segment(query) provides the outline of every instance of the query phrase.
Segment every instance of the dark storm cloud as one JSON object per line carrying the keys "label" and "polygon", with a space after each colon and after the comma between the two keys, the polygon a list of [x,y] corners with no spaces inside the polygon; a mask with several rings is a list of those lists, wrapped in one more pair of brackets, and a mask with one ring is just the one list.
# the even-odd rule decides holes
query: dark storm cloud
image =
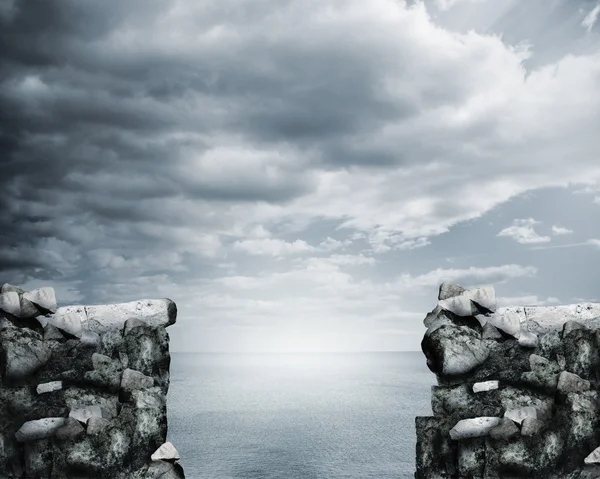
{"label": "dark storm cloud", "polygon": [[[0,36],[0,151],[2,199],[0,270],[28,274],[39,268],[66,275],[41,241],[55,239],[61,242],[65,257],[76,255],[81,248],[95,248],[99,244],[135,243],[141,252],[166,243],[133,231],[134,224],[184,225],[188,214],[169,214],[161,200],[182,198],[226,202],[287,202],[313,188],[301,165],[286,165],[274,179],[258,173],[229,178],[227,174],[193,175],[178,163],[192,149],[197,157],[213,146],[202,138],[213,133],[233,131],[255,144],[291,143],[301,150],[321,145],[324,153],[314,158],[330,164],[393,163],[394,159],[366,152],[364,156],[329,142],[331,138],[348,136],[397,116],[408,116],[416,112],[417,104],[389,104],[372,90],[377,72],[339,57],[340,47],[332,46],[329,54],[314,56],[314,46],[304,51],[254,38],[248,47],[239,46],[235,52],[152,49],[121,49],[114,35],[133,29],[137,35],[174,5],[166,0],[136,1],[29,0],[15,2],[11,13],[3,15]],[[220,23],[248,25],[261,20],[271,7],[267,2],[230,6],[213,3],[195,15],[194,23],[200,33]],[[225,114],[218,100],[231,108]],[[27,252],[28,258],[19,260]]]}

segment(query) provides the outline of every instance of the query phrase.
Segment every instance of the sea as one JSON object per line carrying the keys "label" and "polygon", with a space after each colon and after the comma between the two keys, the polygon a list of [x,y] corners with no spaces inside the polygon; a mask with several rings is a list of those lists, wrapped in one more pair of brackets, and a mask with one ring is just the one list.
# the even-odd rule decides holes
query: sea
{"label": "sea", "polygon": [[422,352],[378,352],[374,353],[283,354],[171,353],[171,381],[168,396],[168,439],[178,449],[187,479],[395,479],[413,478],[415,470],[415,415],[431,415],[430,393],[436,377],[427,368]]}

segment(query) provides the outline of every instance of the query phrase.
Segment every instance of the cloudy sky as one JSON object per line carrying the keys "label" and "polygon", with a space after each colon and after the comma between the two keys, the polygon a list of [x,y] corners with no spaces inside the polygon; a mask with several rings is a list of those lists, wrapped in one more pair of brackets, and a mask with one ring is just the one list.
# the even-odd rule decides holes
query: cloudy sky
{"label": "cloudy sky", "polygon": [[0,268],[3,280],[29,288],[53,285],[61,305],[110,303],[168,296],[178,304],[178,323],[170,329],[172,351],[321,351],[418,350],[424,330],[422,319],[436,304],[438,284],[447,280],[466,286],[494,284],[500,304],[540,305],[600,300],[600,4],[595,0],[439,0],[408,2],[396,0],[102,0],[0,0]]}

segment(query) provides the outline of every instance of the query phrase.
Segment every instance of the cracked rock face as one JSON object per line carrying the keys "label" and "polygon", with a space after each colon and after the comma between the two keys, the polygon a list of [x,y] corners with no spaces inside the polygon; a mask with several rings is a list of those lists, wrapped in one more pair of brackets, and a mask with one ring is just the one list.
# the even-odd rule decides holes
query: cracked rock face
{"label": "cracked rock face", "polygon": [[511,307],[495,308],[495,293],[487,287],[467,290],[455,284],[445,283],[440,286],[437,305],[423,321],[427,328],[421,345],[430,370],[436,374],[438,386],[432,387],[432,417],[416,417],[417,441],[416,478],[445,478],[498,479],[511,477],[576,479],[600,477],[600,328],[600,305],[588,303],[547,307]]}
{"label": "cracked rock face", "polygon": [[[170,361],[169,340],[165,327],[175,322],[176,306],[169,300],[149,300],[113,305],[57,308],[53,288],[42,288],[29,292],[5,283],[0,290],[0,477],[4,479],[112,479],[185,478],[177,449],[167,442],[167,400]],[[30,323],[22,318],[34,315]]]}

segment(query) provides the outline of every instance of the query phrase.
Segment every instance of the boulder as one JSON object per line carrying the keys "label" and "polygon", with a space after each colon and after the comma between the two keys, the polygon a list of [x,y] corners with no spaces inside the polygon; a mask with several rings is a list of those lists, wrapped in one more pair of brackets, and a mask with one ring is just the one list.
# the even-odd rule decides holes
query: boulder
{"label": "boulder", "polygon": [[466,289],[456,284],[444,282],[439,286],[438,300],[444,300],[453,297],[458,296],[467,291]]}
{"label": "boulder", "polygon": [[8,292],[14,292],[18,294],[22,294],[26,291],[14,285],[8,283],[4,283],[0,288],[0,294]]}
{"label": "boulder", "polygon": [[483,326],[482,338],[485,339],[502,339],[503,337],[502,335],[496,327],[489,322],[485,322],[487,323]]}
{"label": "boulder", "polygon": [[138,371],[127,368],[123,371],[121,383],[121,388],[126,391],[131,392],[137,389],[143,389],[152,387],[154,384],[154,378],[147,376],[142,373]]}
{"label": "boulder", "polygon": [[504,413],[504,417],[509,419],[520,425],[525,418],[529,417],[537,419],[537,412],[536,408],[531,406],[526,406],[528,407],[524,407],[516,409],[508,410]]}
{"label": "boulder", "polygon": [[63,425],[57,430],[55,435],[57,439],[62,440],[74,440],[79,438],[83,436],[86,432],[84,428],[78,420],[73,417],[68,417]]}
{"label": "boulder", "polygon": [[489,436],[494,439],[508,440],[520,435],[520,431],[516,424],[510,418],[504,417],[506,418],[501,419],[498,425],[492,428],[489,432]]}
{"label": "boulder", "polygon": [[450,437],[454,440],[458,440],[462,439],[487,436],[491,430],[500,423],[500,418],[496,417],[478,417],[476,418],[464,419],[458,422],[450,431]]}
{"label": "boulder", "polygon": [[518,337],[518,344],[526,348],[536,348],[538,345],[538,336],[532,332],[526,331],[521,331]]}
{"label": "boulder", "polygon": [[168,461],[172,461],[179,460],[180,456],[178,452],[171,442],[167,442],[163,444],[152,454],[151,459],[153,461],[157,461],[161,460]]}
{"label": "boulder", "polygon": [[600,463],[600,447],[598,447],[592,451],[584,460],[585,464],[596,464]]}
{"label": "boulder", "polygon": [[102,417],[102,411],[99,405],[93,405],[77,409],[72,409],[69,414],[69,417],[73,418],[80,422],[85,424],[89,418],[94,417]]}
{"label": "boulder", "polygon": [[36,306],[41,309],[53,313],[57,311],[57,305],[54,288],[50,287],[44,287],[25,292],[23,293],[22,298],[32,303]]}
{"label": "boulder", "polygon": [[544,422],[534,417],[529,416],[525,417],[521,423],[521,436],[532,436],[538,434],[542,430],[544,426]]}
{"label": "boulder", "polygon": [[8,339],[0,338],[0,350],[3,350],[5,359],[5,369],[4,373],[5,377],[15,380],[20,380],[30,376],[47,363],[52,354],[51,350],[40,340],[35,337],[32,332],[28,334],[24,331],[23,333],[13,333]]}
{"label": "boulder", "polygon": [[0,294],[0,310],[10,314],[16,317],[20,317],[20,310],[21,312],[19,294],[13,291],[8,291]]}
{"label": "boulder", "polygon": [[558,381],[557,390],[564,394],[582,392],[590,390],[590,382],[584,379],[573,373],[566,371],[560,373]]}
{"label": "boulder", "polygon": [[44,341],[54,340],[61,341],[65,339],[64,335],[60,331],[58,328],[53,325],[48,323],[44,326],[43,333],[43,337]]}
{"label": "boulder", "polygon": [[62,417],[55,417],[51,418],[46,418],[28,421],[23,424],[16,433],[15,436],[18,442],[25,442],[48,438],[54,436],[57,430],[65,424],[66,419]]}
{"label": "boulder", "polygon": [[60,330],[78,338],[81,337],[82,331],[82,321],[87,319],[85,309],[83,306],[70,306],[58,308],[54,314],[47,317],[48,323],[51,324]]}
{"label": "boulder", "polygon": [[149,466],[146,477],[148,479],[184,479],[184,472],[180,464],[162,461],[158,462],[154,462]]}
{"label": "boulder", "polygon": [[111,422],[107,419],[101,417],[91,416],[87,421],[87,431],[86,431],[88,435],[95,435],[103,432],[106,428],[110,426]]}
{"label": "boulder", "polygon": [[468,327],[444,325],[437,329],[429,335],[424,337],[421,346],[428,360],[428,365],[433,372],[445,375],[458,375],[466,373],[484,363],[490,352],[480,338],[480,334],[474,329]]}
{"label": "boulder", "polygon": [[104,325],[111,328],[123,329],[125,323],[128,319],[135,318],[152,327],[166,327],[175,323],[177,313],[177,309],[174,302],[169,299],[160,299],[156,300],[148,299],[117,304],[85,306],[87,320],[95,320]]}
{"label": "boulder", "polygon": [[513,311],[499,312],[498,311],[490,315],[485,316],[487,323],[504,332],[516,338],[518,338],[521,332],[521,319],[519,315]]}

